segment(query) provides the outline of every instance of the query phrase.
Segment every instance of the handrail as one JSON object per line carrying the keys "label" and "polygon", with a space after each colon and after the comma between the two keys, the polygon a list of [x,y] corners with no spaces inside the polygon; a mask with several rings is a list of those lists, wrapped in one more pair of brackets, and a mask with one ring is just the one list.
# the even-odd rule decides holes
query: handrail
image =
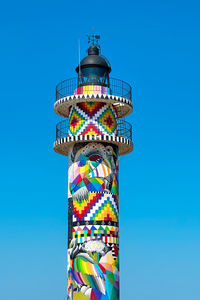
{"label": "handrail", "polygon": [[[132,95],[132,91],[131,86],[127,83],[121,80],[113,78],[109,78],[109,87],[107,87],[107,89],[105,93],[108,94],[117,96],[122,97],[131,101]],[[77,78],[69,78],[71,79],[64,80],[57,84],[56,89],[56,101],[60,99],[77,93],[78,84],[77,82]],[[87,87],[87,92],[90,93],[94,90],[94,86],[102,86],[99,84],[89,83],[85,86]]]}
{"label": "handrail", "polygon": [[[132,141],[132,125],[128,122],[123,119],[118,119],[117,122],[117,127],[115,135],[116,136],[122,137]],[[71,136],[69,128],[69,121],[70,120],[66,119],[57,124],[56,127],[56,140],[70,136]]]}

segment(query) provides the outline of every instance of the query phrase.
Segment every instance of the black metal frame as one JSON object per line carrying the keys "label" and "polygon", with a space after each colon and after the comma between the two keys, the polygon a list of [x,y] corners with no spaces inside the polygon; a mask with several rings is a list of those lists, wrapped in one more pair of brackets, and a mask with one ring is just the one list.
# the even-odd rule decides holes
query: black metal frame
{"label": "black metal frame", "polygon": [[[127,83],[121,80],[113,78],[110,78],[109,81],[110,94],[117,96],[122,97],[131,101],[132,95],[132,91],[131,86]],[[76,78],[72,78],[63,81],[57,84],[56,89],[56,101],[64,97],[66,97],[74,94],[75,91],[79,85],[78,84],[78,79]],[[88,83],[89,87],[91,85],[101,85],[98,83]]]}
{"label": "black metal frame", "polygon": [[[128,122],[123,119],[118,119],[117,122],[117,130],[115,135],[121,137],[125,138],[131,141],[132,141],[132,125]],[[69,135],[69,121],[70,120],[66,119],[57,124],[56,127],[56,140],[70,136]]]}

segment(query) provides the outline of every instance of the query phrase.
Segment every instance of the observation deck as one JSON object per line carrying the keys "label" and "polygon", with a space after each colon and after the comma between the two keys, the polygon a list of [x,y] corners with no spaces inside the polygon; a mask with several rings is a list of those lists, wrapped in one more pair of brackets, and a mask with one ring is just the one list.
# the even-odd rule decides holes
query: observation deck
{"label": "observation deck", "polygon": [[79,87],[77,78],[73,78],[60,82],[56,87],[56,100],[54,106],[54,111],[62,117],[68,118],[69,116],[70,107],[75,104],[82,102],[92,101],[103,102],[115,106],[117,113],[117,117],[120,118],[124,117],[128,115],[132,112],[133,108],[132,103],[132,95],[131,86],[127,83],[119,79],[109,78],[109,86],[102,83],[95,84],[95,83],[86,82]]}
{"label": "observation deck", "polygon": [[119,155],[124,155],[129,153],[133,150],[132,133],[132,128],[131,124],[123,119],[117,119],[116,133],[111,135],[78,135],[72,136],[70,129],[69,122],[67,119],[58,123],[56,127],[56,140],[54,144],[54,150],[58,153],[67,156],[70,148],[76,143],[93,142],[102,142],[114,144],[118,146]]}

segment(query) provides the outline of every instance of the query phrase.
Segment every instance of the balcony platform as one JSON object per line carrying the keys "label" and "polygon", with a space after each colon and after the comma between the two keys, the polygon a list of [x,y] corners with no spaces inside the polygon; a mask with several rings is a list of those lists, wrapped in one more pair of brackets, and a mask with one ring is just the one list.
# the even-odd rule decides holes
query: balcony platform
{"label": "balcony platform", "polygon": [[62,117],[69,118],[69,113],[70,107],[75,104],[88,101],[88,102],[95,101],[107,103],[112,103],[116,108],[118,118],[124,117],[128,115],[132,112],[133,108],[132,103],[132,91],[131,86],[127,83],[121,80],[112,78],[109,79],[109,84],[106,85],[102,83],[92,83],[88,82],[81,86],[78,85],[77,78],[72,78],[63,81],[59,83],[56,87],[56,100],[54,106],[54,111]]}
{"label": "balcony platform", "polygon": [[55,140],[54,147],[55,152],[67,156],[71,147],[76,143],[93,142],[102,142],[107,143],[114,144],[118,146],[119,156],[124,155],[129,153],[132,152],[133,148],[133,144],[131,140],[127,138],[115,135],[110,136],[108,135],[80,135],[76,136],[69,136]]}
{"label": "balcony platform", "polygon": [[82,94],[78,95],[72,95],[65,97],[62,98],[56,101],[54,105],[54,110],[59,116],[68,118],[69,116],[69,108],[73,105],[82,102],[89,102],[93,101],[102,102],[109,104],[113,104],[116,108],[118,118],[121,118],[130,114],[133,110],[131,101],[122,97],[117,96],[113,95],[99,94]]}

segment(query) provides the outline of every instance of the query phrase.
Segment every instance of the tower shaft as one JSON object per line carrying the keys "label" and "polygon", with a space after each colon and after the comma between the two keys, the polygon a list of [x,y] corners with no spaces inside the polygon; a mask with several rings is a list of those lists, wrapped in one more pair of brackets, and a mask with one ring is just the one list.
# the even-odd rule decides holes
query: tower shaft
{"label": "tower shaft", "polygon": [[106,143],[98,143],[90,143],[77,144],[70,149],[68,174],[69,192],[68,198],[69,204],[69,223],[73,225],[69,227],[68,237],[69,241],[68,260],[69,265],[68,270],[68,296],[71,288],[78,296],[86,295],[90,299],[119,299],[119,266],[118,262],[119,240],[119,230],[118,226],[119,212],[118,185],[118,151],[117,146]]}

